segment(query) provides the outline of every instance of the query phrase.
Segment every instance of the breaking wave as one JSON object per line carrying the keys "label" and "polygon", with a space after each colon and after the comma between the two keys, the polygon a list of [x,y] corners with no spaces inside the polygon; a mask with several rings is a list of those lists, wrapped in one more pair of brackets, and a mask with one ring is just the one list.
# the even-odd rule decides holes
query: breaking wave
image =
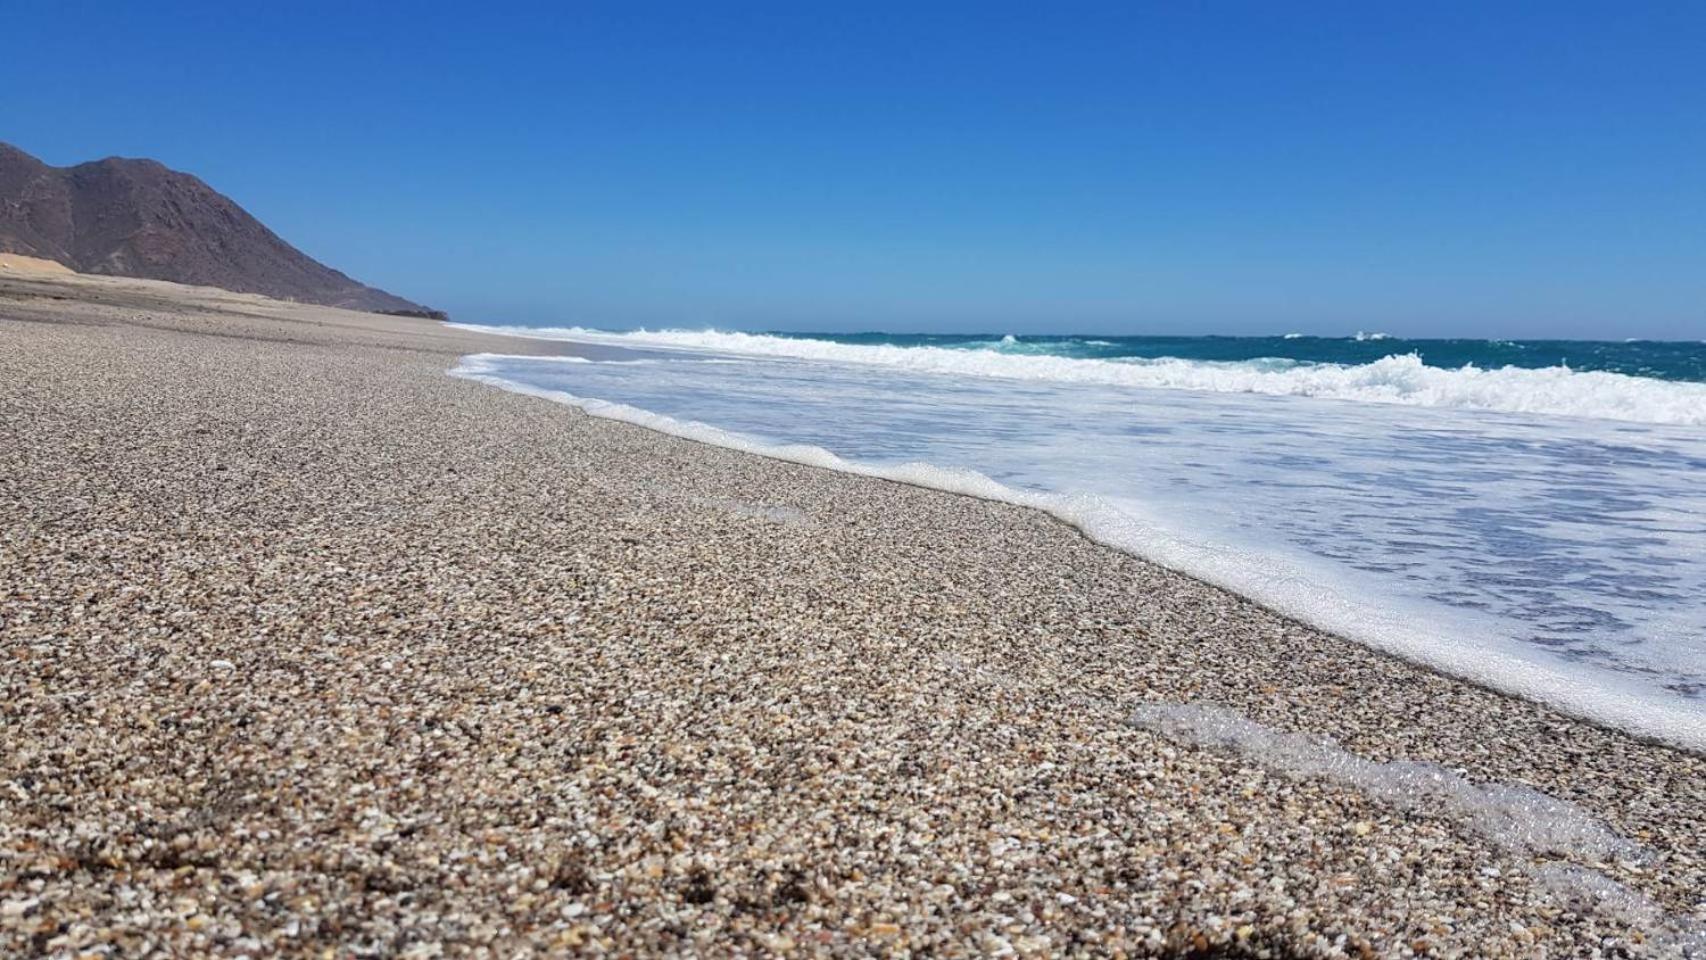
{"label": "breaking wave", "polygon": [[1162,357],[1089,358],[1010,352],[1014,343],[998,341],[991,350],[939,346],[841,343],[826,340],[716,331],[645,331],[615,333],[579,328],[535,328],[456,325],[483,332],[647,349],[680,349],[836,363],[874,365],[925,374],[1292,397],[1693,426],[1706,425],[1706,383],[1661,380],[1604,371],[1578,371],[1565,366],[1525,368],[1511,366],[1442,368],[1426,365],[1416,353],[1395,354],[1364,364],[1321,363],[1275,358],[1239,361],[1209,361]]}

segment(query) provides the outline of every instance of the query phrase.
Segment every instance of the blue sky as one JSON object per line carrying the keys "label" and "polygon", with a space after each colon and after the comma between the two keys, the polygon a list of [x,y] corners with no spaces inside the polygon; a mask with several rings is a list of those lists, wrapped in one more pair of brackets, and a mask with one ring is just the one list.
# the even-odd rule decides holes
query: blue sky
{"label": "blue sky", "polygon": [[59,165],[108,155],[149,156],[204,177],[305,251],[361,279],[476,321],[747,328],[1219,333],[1381,331],[1407,335],[1706,337],[1706,3],[660,4],[100,4],[0,0],[10,40],[0,66],[0,137]]}

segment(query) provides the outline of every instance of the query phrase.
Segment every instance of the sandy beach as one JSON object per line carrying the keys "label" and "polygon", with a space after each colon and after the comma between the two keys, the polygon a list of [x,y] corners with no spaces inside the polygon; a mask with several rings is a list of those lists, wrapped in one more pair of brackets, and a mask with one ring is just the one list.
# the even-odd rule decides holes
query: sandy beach
{"label": "sandy beach", "polygon": [[1293,622],[1215,588],[1100,546],[1038,512],[697,445],[445,375],[464,354],[568,349],[391,318],[174,285],[4,269],[0,282],[0,956],[491,956],[599,952],[624,955],[1692,956],[1706,943],[1706,761],[1422,670]]}

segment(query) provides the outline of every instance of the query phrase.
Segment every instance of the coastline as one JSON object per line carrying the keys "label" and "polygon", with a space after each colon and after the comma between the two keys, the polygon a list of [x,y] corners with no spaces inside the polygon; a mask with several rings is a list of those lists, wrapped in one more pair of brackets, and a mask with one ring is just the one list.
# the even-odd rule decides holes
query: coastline
{"label": "coastline", "polygon": [[[377,943],[388,953],[425,943],[662,951],[1172,952],[1214,948],[1277,956],[1359,954],[1575,955],[1611,939],[1638,955],[1679,955],[1685,927],[1706,922],[1706,761],[1433,673],[1288,620],[1234,595],[1095,544],[1041,512],[713,448],[446,376],[464,355],[567,347],[147,281],[0,277],[0,503],[9,517],[0,551],[0,652],[7,660],[0,720],[0,903],[0,944],[27,952],[81,949],[107,933],[199,953]],[[1634,860],[1545,842],[1499,843],[1464,810],[1411,808],[1251,752],[1199,746],[1180,725],[1132,723],[1154,704],[1210,704],[1281,733],[1328,737],[1365,761],[1436,763],[1476,784],[1521,784],[1575,805],[1642,850]],[[1555,865],[1598,871],[1672,919],[1549,886]]]}
{"label": "coastline", "polygon": [[[1679,698],[1658,697],[1638,687],[1609,685],[1603,674],[1576,672],[1563,662],[1506,646],[1498,636],[1485,636],[1481,644],[1440,645],[1437,640],[1442,631],[1477,629],[1473,624],[1443,621],[1350,598],[1336,588],[1319,589],[1324,578],[1274,557],[1259,569],[1246,562],[1229,562],[1218,545],[1195,542],[1085,496],[1012,487],[977,472],[914,461],[896,465],[851,461],[817,445],[778,443],[622,404],[539,387],[507,377],[494,361],[530,358],[504,354],[476,354],[463,357],[449,374],[521,394],[572,406],[593,416],[638,426],[672,436],[800,465],[837,471],[1037,510],[1071,526],[1088,539],[1249,600],[1278,615],[1501,694],[1548,705],[1568,715],[1695,754],[1706,754],[1706,717]],[[540,337],[542,341],[607,352],[601,359],[621,359],[645,354],[572,339]]]}

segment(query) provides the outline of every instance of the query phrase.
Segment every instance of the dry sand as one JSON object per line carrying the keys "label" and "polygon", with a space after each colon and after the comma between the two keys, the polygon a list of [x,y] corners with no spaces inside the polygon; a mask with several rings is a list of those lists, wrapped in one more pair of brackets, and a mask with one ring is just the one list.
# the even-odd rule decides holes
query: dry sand
{"label": "dry sand", "polygon": [[75,273],[69,267],[51,260],[9,253],[0,253],[0,272],[8,272],[20,275],[53,275],[62,276]]}
{"label": "dry sand", "polygon": [[[114,278],[0,274],[0,955],[165,955],[892,954],[1684,956],[1706,920],[1706,762],[1407,666],[1085,539],[1042,514],[950,495],[784,464],[685,442],[445,376],[461,353],[537,349],[429,324]],[[1197,743],[1204,718],[1269,741],[1259,750]],[[1525,785],[1571,805],[1535,814],[1536,798],[1498,785]],[[1220,714],[1149,713],[1176,703],[1220,704]]]}

